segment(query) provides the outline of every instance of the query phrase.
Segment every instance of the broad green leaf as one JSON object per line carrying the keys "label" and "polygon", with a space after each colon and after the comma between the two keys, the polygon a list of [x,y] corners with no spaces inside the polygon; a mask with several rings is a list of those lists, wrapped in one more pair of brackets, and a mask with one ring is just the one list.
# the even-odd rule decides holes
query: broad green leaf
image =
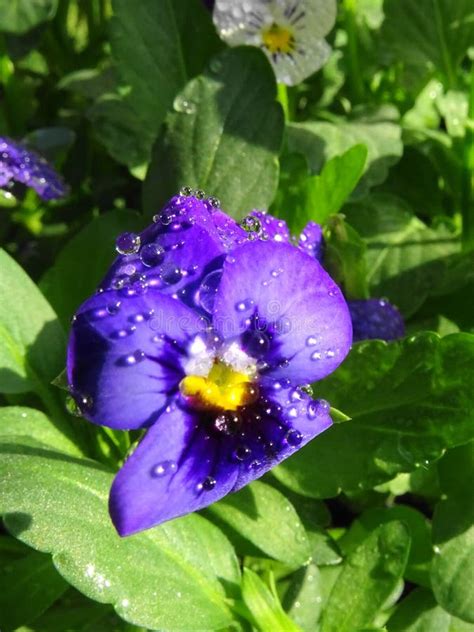
{"label": "broad green leaf", "polygon": [[64,334],[53,310],[32,281],[14,260],[4,251],[0,249],[0,334],[0,392],[11,393],[20,393],[36,389],[42,383],[47,384],[62,370],[64,363]]}
{"label": "broad green leaf", "polygon": [[224,209],[238,219],[255,208],[268,208],[275,192],[278,178],[278,158],[283,132],[283,117],[280,105],[275,102],[276,88],[273,70],[263,54],[254,48],[233,48],[212,59],[205,73],[189,83],[175,100],[174,111],[167,116],[164,129],[153,150],[153,157],[144,186],[144,204],[147,215],[151,215],[184,185],[202,189],[208,194],[219,197]]}
{"label": "broad green leaf", "polygon": [[410,545],[410,538],[406,528],[401,522],[394,521],[380,526],[376,529],[348,556],[334,585],[322,617],[321,632],[350,632],[370,625],[375,616],[383,607],[402,577],[407,561]]}
{"label": "broad green leaf", "polygon": [[139,216],[129,211],[121,210],[115,210],[94,219],[69,241],[56,258],[54,265],[46,273],[40,281],[41,289],[56,311],[64,326],[68,328],[71,317],[83,301],[94,292],[116,255],[114,244],[117,237],[122,232],[138,230],[143,223]]}
{"label": "broad green leaf", "polygon": [[290,583],[284,595],[282,602],[285,609],[296,624],[300,626],[303,630],[310,632],[314,631],[321,612],[322,600],[322,581],[321,574],[316,564],[310,563],[292,574]]}
{"label": "broad green leaf", "polygon": [[385,296],[398,306],[405,315],[409,316],[417,310],[428,296],[442,294],[464,285],[474,277],[474,255],[470,253],[460,254],[461,245],[458,236],[441,226],[436,230],[430,228],[414,215],[406,204],[398,198],[389,195],[379,194],[370,196],[360,203],[345,208],[347,220],[361,235],[367,242],[367,279],[373,295]]}
{"label": "broad green leaf", "polygon": [[368,297],[367,277],[366,244],[357,231],[345,221],[342,215],[337,215],[330,218],[324,232],[325,245],[324,266],[331,276],[342,288],[346,297],[351,299]]}
{"label": "broad green leaf", "polygon": [[107,511],[107,498],[113,476],[100,465],[92,461],[77,459],[34,443],[21,443],[17,440],[2,444],[0,462],[0,511],[10,532],[33,548],[52,554],[55,567],[65,579],[88,597],[102,603],[111,603],[122,618],[135,624],[154,629],[218,629],[230,623],[230,614],[225,601],[225,591],[218,578],[229,587],[239,582],[239,572],[232,547],[218,529],[199,516],[193,515],[167,523],[146,532],[122,539],[116,534]]}
{"label": "broad green leaf", "polygon": [[431,583],[437,601],[447,612],[461,619],[474,624],[474,595],[472,589],[472,582],[474,575],[474,506],[471,489],[469,496],[460,498],[450,498],[443,500],[436,506],[433,521],[433,544],[435,553],[431,571]]}
{"label": "broad green leaf", "polygon": [[468,498],[472,492],[472,485],[474,477],[474,441],[447,451],[441,460],[437,463],[441,490],[443,494],[452,499],[456,498],[461,501],[464,498]]}
{"label": "broad green leaf", "polygon": [[28,625],[20,627],[15,632],[135,632],[144,632],[144,629],[133,626],[120,619],[111,607],[88,599],[76,591],[70,588],[49,610]]}
{"label": "broad green leaf", "polygon": [[132,168],[136,168],[148,163],[153,142],[157,136],[166,112],[172,104],[175,96],[184,86],[189,79],[200,73],[209,58],[221,45],[213,27],[210,15],[199,0],[142,0],[138,3],[131,3],[127,0],[113,0],[114,15],[110,25],[111,50],[125,88],[120,91],[126,96],[110,95],[105,100],[101,99],[90,113],[99,137],[116,159]]}
{"label": "broad green leaf", "polygon": [[[2,564],[0,571],[0,623],[1,629],[7,632],[32,621],[40,615],[66,591],[68,585],[55,569],[49,555],[33,551],[22,558]],[[2,556],[0,552],[0,561],[2,561]]]}
{"label": "broad green leaf", "polygon": [[310,176],[304,164],[303,174],[295,179],[291,178],[292,174],[282,174],[277,198],[272,206],[272,212],[287,221],[293,232],[297,233],[301,231],[309,220],[322,224],[333,214],[337,213],[354,189],[363,172],[367,156],[367,148],[363,145],[356,145],[339,156],[335,156],[324,165],[320,175]]}
{"label": "broad green leaf", "polygon": [[287,129],[288,148],[292,152],[302,153],[307,159],[311,172],[316,173],[320,172],[323,164],[335,156],[342,154],[356,144],[364,144],[367,148],[367,159],[365,171],[357,190],[360,193],[370,187],[382,183],[387,176],[388,169],[399,160],[403,150],[400,126],[394,121],[374,118],[362,118],[353,120],[341,119],[336,119],[332,122],[321,121],[315,122],[291,123]]}
{"label": "broad green leaf", "polygon": [[435,553],[431,575],[432,586],[438,603],[451,614],[474,624],[474,602],[471,587],[474,570],[474,508],[471,500],[474,481],[474,441],[449,451],[438,464],[439,476],[444,499],[436,506],[433,521],[433,542]]}
{"label": "broad green leaf", "polygon": [[17,34],[23,34],[39,24],[53,18],[56,12],[58,0],[0,0],[0,13],[1,17],[0,24],[0,32],[2,31]]}
{"label": "broad green leaf", "polygon": [[292,567],[298,567],[304,564],[309,559],[311,552],[310,545],[304,528],[295,510],[289,501],[278,491],[272,487],[256,480],[255,482],[235,494],[230,495],[209,507],[209,513],[266,554]]}
{"label": "broad green leaf", "polygon": [[455,334],[440,338],[434,334],[426,333],[390,345],[380,341],[369,341],[355,345],[349,356],[333,375],[315,385],[315,396],[325,398],[352,417],[350,421],[335,425],[272,471],[282,483],[299,493],[318,498],[335,496],[341,491],[355,491],[370,488],[392,478],[399,472],[410,472],[440,457],[447,448],[465,443],[473,439],[474,347],[474,336],[467,334]]}
{"label": "broad green leaf", "polygon": [[76,456],[82,456],[82,453],[78,446],[56,427],[55,423],[43,413],[35,409],[17,406],[0,407],[0,435],[5,441],[5,437],[22,436],[27,437],[60,451]]}
{"label": "broad green leaf", "polygon": [[244,569],[242,584],[242,594],[244,601],[256,623],[259,630],[270,630],[273,632],[299,632],[301,629],[288,616],[283,609],[276,595],[262,580],[258,575],[249,569]]}
{"label": "broad green leaf", "polygon": [[431,591],[425,588],[417,588],[401,601],[387,623],[387,628],[388,632],[450,632],[452,617],[438,605]]}
{"label": "broad green leaf", "polygon": [[379,525],[397,520],[401,522],[407,527],[411,540],[410,552],[404,576],[409,580],[430,587],[429,572],[429,567],[433,553],[431,543],[431,529],[428,520],[418,511],[410,507],[402,505],[397,505],[387,508],[376,508],[370,509],[363,513],[352,524],[350,528],[337,542],[345,554],[356,548],[369,533]]}
{"label": "broad green leaf", "polygon": [[384,6],[385,20],[382,29],[381,37],[385,47],[391,50],[395,59],[413,66],[431,67],[442,74],[448,83],[454,83],[457,67],[474,38],[474,8],[471,0],[389,0],[385,0]]}
{"label": "broad green leaf", "polygon": [[116,94],[107,93],[99,98],[87,111],[87,115],[93,126],[94,132],[99,141],[104,145],[111,156],[119,162],[125,164],[134,170],[138,169],[145,170],[150,158],[151,147],[156,137],[158,132],[155,126],[145,125],[136,113],[129,101]]}

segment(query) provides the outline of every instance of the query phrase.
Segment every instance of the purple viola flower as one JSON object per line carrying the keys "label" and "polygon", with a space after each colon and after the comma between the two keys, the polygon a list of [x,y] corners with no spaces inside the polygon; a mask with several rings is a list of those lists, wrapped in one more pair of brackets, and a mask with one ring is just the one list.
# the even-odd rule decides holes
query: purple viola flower
{"label": "purple viola flower", "polygon": [[240,225],[205,200],[183,195],[173,198],[150,226],[139,235],[120,236],[117,245],[121,252],[95,295],[80,307],[73,321],[68,349],[67,368],[69,387],[87,420],[116,429],[146,429],[146,434],[115,477],[110,496],[110,514],[119,533],[125,536],[202,508],[258,478],[330,426],[329,403],[312,398],[308,382],[314,382],[333,372],[348,353],[352,339],[350,315],[340,290],[316,260],[289,243],[268,238],[259,223],[245,221]]}
{"label": "purple viola flower", "polygon": [[66,196],[68,190],[61,177],[47,161],[36,152],[27,148],[23,145],[8,138],[0,136],[0,188],[8,187],[17,182],[34,189],[43,200],[51,200]]}
{"label": "purple viola flower", "polygon": [[405,327],[403,319],[397,308],[385,299],[377,298],[372,298],[368,299],[352,300],[348,302],[353,328],[353,338],[354,342],[370,339],[381,339],[387,341],[397,340],[405,335]]}

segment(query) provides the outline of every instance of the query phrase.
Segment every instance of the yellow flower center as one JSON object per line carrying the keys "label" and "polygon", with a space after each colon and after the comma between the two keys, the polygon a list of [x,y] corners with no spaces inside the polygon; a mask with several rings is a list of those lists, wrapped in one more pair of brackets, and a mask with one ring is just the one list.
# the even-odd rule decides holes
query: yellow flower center
{"label": "yellow flower center", "polygon": [[202,410],[228,410],[233,411],[242,406],[250,404],[256,401],[259,395],[258,388],[251,380],[249,375],[235,371],[232,367],[220,361],[216,361],[207,377],[196,375],[189,375],[182,379],[179,386],[181,394],[189,399],[193,406]]}
{"label": "yellow flower center", "polygon": [[280,53],[285,54],[289,54],[293,52],[295,45],[294,37],[291,31],[287,28],[280,26],[274,23],[262,32],[262,38],[263,44],[271,54],[275,54]]}

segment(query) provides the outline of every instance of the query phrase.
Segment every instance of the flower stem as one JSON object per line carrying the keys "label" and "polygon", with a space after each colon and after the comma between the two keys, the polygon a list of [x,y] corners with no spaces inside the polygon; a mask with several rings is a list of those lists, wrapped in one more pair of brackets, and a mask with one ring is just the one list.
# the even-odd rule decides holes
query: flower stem
{"label": "flower stem", "polygon": [[461,196],[463,227],[462,232],[463,250],[474,250],[474,176],[474,61],[471,68],[471,76],[469,100],[468,112],[463,151],[463,166]]}
{"label": "flower stem", "polygon": [[363,102],[365,90],[362,78],[362,74],[360,66],[358,41],[356,20],[355,17],[357,5],[357,0],[343,0],[344,15],[344,19],[348,40],[348,55],[347,61],[349,69],[349,81],[354,102]]}
{"label": "flower stem", "polygon": [[277,83],[277,99],[282,107],[284,113],[285,121],[288,122],[291,120],[289,99],[287,86],[281,83]]}

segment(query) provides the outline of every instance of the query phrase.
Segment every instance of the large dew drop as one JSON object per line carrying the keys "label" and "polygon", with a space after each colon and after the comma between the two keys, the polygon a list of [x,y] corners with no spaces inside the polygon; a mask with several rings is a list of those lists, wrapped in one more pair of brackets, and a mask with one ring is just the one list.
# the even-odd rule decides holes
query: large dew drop
{"label": "large dew drop", "polygon": [[116,250],[119,254],[124,255],[128,255],[135,254],[139,251],[141,242],[140,236],[134,233],[129,232],[125,232],[118,237],[116,241]]}
{"label": "large dew drop", "polygon": [[197,292],[197,302],[206,312],[211,313],[213,309],[218,289],[222,275],[222,270],[217,270],[208,274],[203,280]]}

